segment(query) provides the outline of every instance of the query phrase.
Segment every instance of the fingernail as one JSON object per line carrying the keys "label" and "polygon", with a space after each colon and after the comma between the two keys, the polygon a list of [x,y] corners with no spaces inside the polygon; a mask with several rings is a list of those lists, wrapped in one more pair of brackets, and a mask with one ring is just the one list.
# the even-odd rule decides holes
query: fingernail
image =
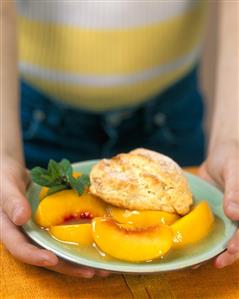
{"label": "fingernail", "polygon": [[232,213],[239,212],[239,204],[236,202],[229,202],[227,206],[228,213],[229,212],[234,212]]}
{"label": "fingernail", "polygon": [[56,265],[56,261],[49,257],[48,255],[42,254],[41,256],[43,260],[43,263],[42,261],[43,266],[54,266]]}
{"label": "fingernail", "polygon": [[18,223],[24,212],[24,210],[22,206],[18,206],[14,209],[13,216],[12,218],[14,223]]}
{"label": "fingernail", "polygon": [[199,264],[192,267],[193,271],[194,270],[198,269],[201,265],[202,264]]}
{"label": "fingernail", "polygon": [[216,267],[219,269],[223,268],[224,266],[222,262],[220,261],[216,261]]}
{"label": "fingernail", "polygon": [[88,272],[87,274],[86,272],[84,276],[87,278],[93,278],[95,274],[96,273],[92,273]]}
{"label": "fingernail", "polygon": [[233,243],[229,245],[231,246],[228,247],[228,250],[230,254],[234,254],[237,253],[238,249],[239,250],[236,245],[236,244]]}
{"label": "fingernail", "polygon": [[99,271],[99,276],[103,277],[107,277],[111,274],[109,272],[105,271]]}
{"label": "fingernail", "polygon": [[53,263],[52,261],[44,260],[42,263],[43,266],[55,266],[55,262]]}
{"label": "fingernail", "polygon": [[82,277],[87,278],[93,278],[95,274],[95,272],[84,270],[80,269],[78,271],[77,269],[77,273]]}

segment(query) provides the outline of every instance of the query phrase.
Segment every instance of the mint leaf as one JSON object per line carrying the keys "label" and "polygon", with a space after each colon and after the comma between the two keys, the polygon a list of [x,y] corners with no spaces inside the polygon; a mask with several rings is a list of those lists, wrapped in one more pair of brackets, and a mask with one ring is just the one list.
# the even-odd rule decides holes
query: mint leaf
{"label": "mint leaf", "polygon": [[84,174],[83,174],[78,178],[76,179],[79,180],[80,180],[85,187],[88,187],[90,184],[90,179],[88,175]]}
{"label": "mint leaf", "polygon": [[66,159],[62,159],[60,163],[58,164],[59,166],[60,171],[61,175],[66,177],[68,179],[72,176],[73,172],[73,169],[71,163]]}
{"label": "mint leaf", "polygon": [[77,195],[82,195],[84,191],[84,186],[82,182],[77,179],[73,177],[70,178],[70,182],[72,189],[73,189],[79,194]]}
{"label": "mint leaf", "polygon": [[70,179],[70,183],[73,189],[80,195],[82,195],[83,194],[86,187],[89,186],[90,182],[89,177],[86,175],[83,174],[78,178],[71,177]]}
{"label": "mint leaf", "polygon": [[62,159],[58,164],[55,160],[50,160],[48,164],[48,168],[46,169],[40,167],[36,167],[31,170],[31,176],[33,181],[41,186],[45,186],[49,188],[47,195],[49,195],[62,190],[67,189],[74,189],[81,196],[84,192],[85,188],[90,185],[90,180],[88,175],[84,174],[77,178],[73,178],[73,169],[71,163],[66,159]]}
{"label": "mint leaf", "polygon": [[59,165],[56,161],[52,160],[50,160],[48,164],[48,172],[52,179],[57,181],[61,175],[61,173]]}
{"label": "mint leaf", "polygon": [[52,184],[54,180],[52,178],[48,173],[48,171],[43,168],[39,167],[34,167],[31,171],[30,173],[33,181],[38,184],[43,186],[50,187]]}

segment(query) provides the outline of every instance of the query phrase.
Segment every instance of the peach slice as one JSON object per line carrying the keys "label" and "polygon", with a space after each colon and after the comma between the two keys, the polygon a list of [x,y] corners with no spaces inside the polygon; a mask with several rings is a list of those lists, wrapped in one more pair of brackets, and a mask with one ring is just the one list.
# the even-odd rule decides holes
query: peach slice
{"label": "peach slice", "polygon": [[91,224],[87,223],[83,224],[67,225],[63,225],[55,226],[50,227],[49,231],[53,237],[57,239],[58,240],[66,242],[77,243],[83,245],[90,245],[93,243],[92,230]]}
{"label": "peach slice", "polygon": [[105,205],[103,201],[96,197],[88,193],[84,193],[84,194],[80,196],[73,190],[64,190],[59,192],[55,193],[44,198],[40,203],[36,211],[35,215],[35,219],[36,223],[43,227],[48,227],[61,224],[65,221],[71,219],[92,219],[93,217],[102,216],[105,214]]}
{"label": "peach slice", "polygon": [[179,217],[179,216],[175,214],[162,211],[141,211],[133,210],[133,211],[116,207],[110,206],[108,209],[109,215],[116,221],[120,223],[125,223],[132,224],[137,227],[143,227],[152,226],[160,224],[165,224],[169,225],[176,221]]}
{"label": "peach slice", "polygon": [[[47,195],[48,189],[50,188],[46,187],[42,187],[40,190],[39,195],[39,200],[40,200],[44,199]],[[77,172],[73,172],[73,177],[75,178],[79,178],[77,177],[81,176],[81,173]]]}
{"label": "peach slice", "polygon": [[118,259],[127,261],[136,262],[151,260],[162,256],[171,249],[172,241],[172,232],[170,227],[165,225],[160,225],[143,228],[136,228],[126,224],[119,224],[114,222],[112,218],[99,217],[92,220],[92,224],[93,234],[93,238],[98,247],[104,252]]}
{"label": "peach slice", "polygon": [[44,187],[41,187],[39,194],[39,200],[43,200],[47,195],[48,189],[50,188],[46,187],[42,186]]}
{"label": "peach slice", "polygon": [[174,234],[173,241],[173,248],[180,248],[186,245],[195,243],[202,239],[208,235],[212,227],[214,221],[214,217],[212,212],[207,202],[206,201],[202,201],[189,213],[185,216],[178,220],[174,224],[170,225],[173,230]]}

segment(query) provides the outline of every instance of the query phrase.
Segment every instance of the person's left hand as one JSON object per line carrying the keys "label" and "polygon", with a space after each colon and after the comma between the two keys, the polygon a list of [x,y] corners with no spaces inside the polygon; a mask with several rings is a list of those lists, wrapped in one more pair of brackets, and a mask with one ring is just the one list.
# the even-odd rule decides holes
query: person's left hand
{"label": "person's left hand", "polygon": [[[199,170],[199,175],[204,179],[220,187],[224,190],[224,198],[223,205],[225,214],[232,220],[237,221],[239,220],[239,143],[234,141],[219,144],[213,147],[208,156],[206,160],[201,166]],[[215,259],[214,264],[216,268],[222,268],[231,264],[235,262],[239,257],[239,228],[235,235],[229,242],[227,246],[227,250],[221,254]]]}

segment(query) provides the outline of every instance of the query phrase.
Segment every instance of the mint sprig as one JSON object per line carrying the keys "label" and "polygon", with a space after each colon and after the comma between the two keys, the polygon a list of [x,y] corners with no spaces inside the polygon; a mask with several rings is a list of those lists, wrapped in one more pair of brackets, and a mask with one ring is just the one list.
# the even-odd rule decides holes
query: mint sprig
{"label": "mint sprig", "polygon": [[31,171],[31,176],[33,181],[39,185],[44,186],[49,188],[46,195],[49,195],[65,189],[73,189],[79,194],[77,195],[82,195],[86,187],[90,185],[89,175],[83,174],[77,178],[73,177],[73,169],[70,162],[66,159],[62,159],[58,164],[56,161],[52,160],[49,161],[47,169],[40,167],[34,167]]}

